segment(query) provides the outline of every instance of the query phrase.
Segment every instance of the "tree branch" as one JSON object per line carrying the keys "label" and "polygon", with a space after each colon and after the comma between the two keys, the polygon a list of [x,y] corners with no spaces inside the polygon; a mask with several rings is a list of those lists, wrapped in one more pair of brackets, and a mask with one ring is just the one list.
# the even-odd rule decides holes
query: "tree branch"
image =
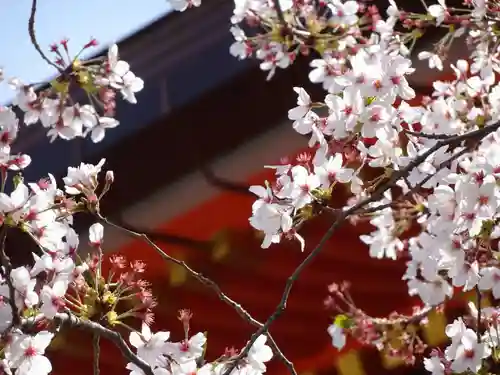
{"label": "tree branch", "polygon": [[[99,213],[97,213],[98,218],[105,223],[125,232],[134,237],[142,240],[150,246],[165,260],[183,267],[187,272],[201,283],[212,289],[220,299],[222,301],[231,307],[246,321],[252,325],[259,328],[264,324],[257,320],[238,303],[223,293],[219,285],[212,280],[195,271],[185,262],[171,256],[166,253],[144,233],[140,233],[118,225],[104,217]],[[289,370],[292,375],[298,375],[292,363],[281,351],[270,333],[267,333],[271,347],[276,356],[282,361]]]}
{"label": "tree branch", "polygon": [[393,325],[404,324],[408,325],[418,323],[428,316],[429,314],[437,308],[437,306],[426,306],[413,315],[407,316],[400,316],[393,319],[385,318],[372,318],[372,321],[376,324],[388,324]]}
{"label": "tree branch", "polygon": [[[410,187],[409,191],[397,199],[402,199],[410,196],[425,185],[428,181],[434,177],[437,172],[448,166],[455,160],[459,158],[465,154],[469,151],[465,147],[464,149],[454,154],[449,158],[438,165],[434,174],[427,175],[425,178],[413,187],[406,181],[407,185]],[[393,203],[388,203],[368,208],[362,210],[357,214],[367,214],[377,212],[383,209],[390,207]]]}
{"label": "tree branch", "polygon": [[60,74],[64,70],[52,61],[45,55],[38,42],[36,37],[35,28],[35,19],[37,8],[37,0],[32,0],[32,4],[31,8],[30,17],[28,23],[28,30],[31,42],[39,54],[42,58],[44,60],[50,65],[57,69]]}
{"label": "tree branch", "polygon": [[[93,321],[81,319],[69,313],[59,313],[51,320],[54,322],[63,326],[65,325],[69,327],[82,330],[106,339],[114,343],[116,347],[120,350],[125,360],[134,364],[139,368],[147,375],[155,375],[151,367],[133,352],[119,333],[105,327]],[[21,323],[21,327],[28,328],[33,327],[39,321],[46,318],[42,316],[39,316],[34,318],[23,319]]]}
{"label": "tree branch", "polygon": [[263,324],[256,320],[239,304],[223,293],[219,286],[215,282],[192,269],[187,263],[171,256],[166,253],[144,233],[139,233],[116,224],[104,217],[99,213],[97,213],[98,218],[103,222],[129,234],[134,237],[142,240],[152,247],[164,260],[178,265],[184,268],[190,274],[201,283],[213,289],[221,300],[236,310],[243,319],[254,325],[260,326]]}
{"label": "tree branch", "polygon": [[100,335],[94,332],[92,341],[93,343],[93,362],[94,360],[93,367],[93,375],[99,375],[100,373]]}
{"label": "tree branch", "polygon": [[477,317],[477,329],[476,333],[477,337],[477,342],[481,344],[481,337],[480,326],[482,322],[481,320],[482,298],[481,290],[480,290],[478,285],[476,285],[475,288],[477,303],[477,308],[478,312]]}
{"label": "tree branch", "polygon": [[418,132],[403,128],[402,131],[407,134],[412,136],[424,138],[431,139],[445,140],[449,138],[450,138],[450,136],[445,134],[434,134]]}
{"label": "tree branch", "polygon": [[285,20],[283,11],[281,7],[280,0],[273,0],[273,4],[277,14],[278,18],[279,21],[282,26],[286,26],[287,24],[287,22]]}
{"label": "tree branch", "polygon": [[297,373],[293,364],[282,352],[277,344],[274,339],[269,332],[267,332],[267,336],[269,341],[269,345],[273,351],[276,356],[280,359],[287,368],[292,375],[297,375]]}

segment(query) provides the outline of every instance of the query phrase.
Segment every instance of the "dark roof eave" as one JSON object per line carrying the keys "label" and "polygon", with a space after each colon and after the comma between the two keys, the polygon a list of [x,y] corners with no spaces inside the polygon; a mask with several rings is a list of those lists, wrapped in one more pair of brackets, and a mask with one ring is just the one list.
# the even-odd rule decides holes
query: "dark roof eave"
{"label": "dark roof eave", "polygon": [[304,60],[285,70],[280,70],[270,82],[265,81],[265,73],[257,68],[250,69],[247,73],[241,74],[230,82],[207,93],[191,103],[170,113],[147,127],[137,135],[125,139],[121,142],[90,158],[86,158],[86,162],[96,162],[103,157],[107,158],[106,168],[115,171],[116,182],[103,203],[103,208],[109,213],[115,213],[132,202],[136,202],[152,194],[157,190],[177,180],[187,173],[197,170],[205,163],[225,154],[284,120],[288,109],[292,107],[296,99],[292,87],[298,85],[306,87],[312,95],[321,94],[321,86],[309,84],[304,69],[308,69]]}

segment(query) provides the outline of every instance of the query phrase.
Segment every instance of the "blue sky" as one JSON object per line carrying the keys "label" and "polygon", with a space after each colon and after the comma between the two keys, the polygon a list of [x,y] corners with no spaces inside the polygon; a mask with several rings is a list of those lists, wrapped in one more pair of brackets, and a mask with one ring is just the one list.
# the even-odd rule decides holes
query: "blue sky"
{"label": "blue sky", "polygon": [[[70,40],[70,51],[77,52],[91,37],[95,37],[100,43],[99,50],[104,46],[118,41],[149,23],[169,11],[167,0],[87,0],[83,1],[67,0],[38,0],[38,8],[36,20],[36,32],[39,43],[42,48],[47,48],[52,43],[60,40],[67,36]],[[4,70],[6,77],[16,76],[25,82],[40,82],[52,77],[55,73],[54,69],[46,64],[39,56],[31,44],[28,34],[28,22],[32,0],[3,0],[2,9],[0,13],[0,65]],[[0,104],[5,104],[12,99],[13,93],[3,82],[0,86]]]}

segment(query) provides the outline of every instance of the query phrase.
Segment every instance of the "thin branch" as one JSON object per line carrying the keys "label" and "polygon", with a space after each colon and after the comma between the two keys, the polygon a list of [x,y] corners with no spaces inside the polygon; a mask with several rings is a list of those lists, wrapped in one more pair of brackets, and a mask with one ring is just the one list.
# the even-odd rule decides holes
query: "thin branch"
{"label": "thin branch", "polygon": [[428,10],[427,3],[426,5],[425,0],[420,0],[421,2],[421,3],[426,11]]}
{"label": "thin branch", "polygon": [[434,177],[436,173],[446,167],[447,167],[452,164],[452,162],[458,159],[462,156],[463,156],[470,151],[466,148],[465,148],[460,151],[454,154],[446,160],[439,164],[436,169],[435,173],[427,175],[426,177],[412,188],[409,193],[412,193],[421,188],[430,180]]}
{"label": "thin branch", "polygon": [[[417,184],[413,186],[407,182],[406,182],[409,187],[411,187],[408,191],[397,199],[403,199],[410,196],[425,185],[425,184],[435,176],[437,172],[448,166],[455,160],[466,154],[469,150],[465,148],[460,151],[454,154],[449,158],[438,165],[434,173],[428,175],[424,178]],[[382,210],[391,206],[393,202],[388,203],[368,208],[362,210],[357,214],[368,214]]]}
{"label": "thin branch", "polygon": [[37,0],[32,0],[32,4],[31,8],[30,17],[28,23],[28,30],[31,42],[39,54],[42,58],[44,60],[50,65],[57,69],[60,73],[64,70],[56,64],[47,57],[41,48],[37,40],[35,32],[35,19],[37,8]]}
{"label": "thin branch", "polygon": [[[262,327],[264,324],[254,318],[238,303],[223,293],[218,284],[194,270],[186,263],[169,255],[166,253],[144,233],[140,233],[118,225],[104,217],[99,213],[97,213],[98,218],[105,223],[123,231],[132,236],[142,240],[150,246],[165,260],[183,267],[187,272],[201,283],[214,290],[219,299],[231,307],[246,321],[258,328]],[[275,354],[285,365],[289,370],[292,375],[298,375],[292,363],[281,351],[275,341],[269,333],[267,333],[270,342],[270,346]]]}
{"label": "thin branch", "polygon": [[93,367],[93,375],[99,375],[100,373],[100,336],[96,333],[94,331],[93,336],[93,362],[94,360]]}
{"label": "thin branch", "polygon": [[267,336],[269,341],[269,345],[275,354],[284,364],[292,375],[297,375],[296,369],[295,368],[293,364],[282,352],[277,344],[274,339],[269,332],[267,332]]}
{"label": "thin branch", "polygon": [[407,134],[410,135],[417,137],[425,138],[430,139],[445,140],[450,138],[450,135],[442,134],[434,134],[418,132],[403,128],[402,131]]}
{"label": "thin branch", "polygon": [[140,233],[118,225],[104,217],[99,213],[97,213],[99,219],[105,223],[127,233],[132,236],[142,240],[152,247],[163,259],[183,267],[186,271],[201,283],[213,289],[219,298],[221,300],[236,310],[243,319],[255,326],[262,326],[262,324],[251,316],[241,305],[223,293],[220,287],[213,281],[194,270],[186,263],[167,254],[146,235],[144,233]]}
{"label": "thin branch", "polygon": [[448,136],[442,139],[436,145],[440,144],[440,147],[453,143],[460,142],[465,140],[477,138],[478,139],[482,139],[487,135],[499,129],[500,127],[500,121],[491,125],[483,127],[473,131],[460,135],[452,136]]}
{"label": "thin branch", "polygon": [[[51,320],[58,324],[85,331],[106,339],[114,343],[116,347],[120,350],[125,360],[136,365],[139,368],[147,375],[154,375],[152,368],[144,361],[133,352],[119,333],[110,329],[104,327],[98,323],[88,320],[83,320],[72,314],[68,313],[59,313]],[[43,316],[39,316],[34,318],[23,319],[21,323],[21,327],[29,328],[34,326],[40,319],[47,319]]]}
{"label": "thin branch", "polygon": [[285,20],[283,11],[281,7],[280,0],[272,0],[275,9],[280,23],[283,27],[286,27],[287,23]]}
{"label": "thin branch", "polygon": [[418,323],[424,319],[433,311],[438,307],[436,306],[426,306],[413,315],[407,316],[400,316],[393,319],[385,318],[373,318],[372,321],[376,324],[388,324],[393,325],[404,324],[408,325]]}

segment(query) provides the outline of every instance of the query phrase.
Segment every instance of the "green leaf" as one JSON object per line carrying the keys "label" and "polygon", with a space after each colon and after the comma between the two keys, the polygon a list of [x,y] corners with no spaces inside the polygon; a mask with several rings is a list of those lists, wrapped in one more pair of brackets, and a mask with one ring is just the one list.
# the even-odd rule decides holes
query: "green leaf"
{"label": "green leaf", "polygon": [[334,324],[342,328],[349,328],[351,327],[353,323],[351,319],[347,316],[343,314],[340,314],[335,317]]}
{"label": "green leaf", "polygon": [[376,99],[376,97],[374,96],[369,97],[365,98],[365,105],[368,106],[373,103]]}
{"label": "green leaf", "polygon": [[59,93],[67,93],[67,92],[69,88],[69,82],[65,81],[60,81],[60,80],[56,78],[50,82],[50,84],[55,91]]}
{"label": "green leaf", "polygon": [[13,178],[13,182],[14,188],[16,188],[21,184],[23,183],[24,179],[21,173],[17,173]]}

